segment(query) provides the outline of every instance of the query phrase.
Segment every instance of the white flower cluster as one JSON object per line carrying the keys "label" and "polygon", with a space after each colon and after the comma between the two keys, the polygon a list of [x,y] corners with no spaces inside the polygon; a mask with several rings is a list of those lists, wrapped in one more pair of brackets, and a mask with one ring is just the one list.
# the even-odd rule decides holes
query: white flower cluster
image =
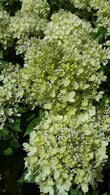
{"label": "white flower cluster", "polygon": [[0,129],[2,130],[4,125],[5,125],[6,120],[12,120],[11,116],[15,116],[18,115],[17,112],[18,103],[19,103],[23,95],[23,89],[21,88],[20,75],[19,66],[14,67],[12,64],[8,64],[4,70],[2,72],[0,76],[0,82],[2,83],[0,87]]}
{"label": "white flower cluster", "polygon": [[110,1],[108,0],[109,1],[105,0],[70,0],[71,4],[72,2],[73,4],[76,8],[83,9],[87,9],[89,11],[93,9],[97,11],[96,12],[95,14],[97,18],[96,24],[96,28],[98,27],[102,27],[106,29],[107,29],[107,34],[109,37],[110,33]]}
{"label": "white flower cluster", "polygon": [[6,47],[9,41],[12,37],[12,34],[9,27],[10,23],[10,17],[6,11],[2,10],[0,10],[0,43],[4,45],[4,47]]}
{"label": "white flower cluster", "polygon": [[83,192],[87,192],[89,184],[96,187],[96,182],[102,179],[101,173],[103,164],[107,161],[106,148],[109,140],[107,136],[106,137],[107,132],[110,133],[110,121],[103,111],[102,109],[97,116],[95,107],[91,106],[88,110],[81,113],[74,114],[74,110],[71,116],[69,112],[65,115],[57,115],[47,114],[46,118],[42,121],[40,125],[36,127],[30,135],[30,140],[29,144],[24,144],[25,149],[28,153],[28,157],[26,159],[25,165],[28,169],[25,179],[32,181],[34,180],[40,187],[41,192],[48,193],[52,195],[56,192],[57,195],[68,195],[68,192],[72,184],[77,184],[79,188],[82,188]]}
{"label": "white flower cluster", "polygon": [[72,2],[74,6],[81,9],[86,9],[90,10],[92,8],[98,9],[100,4],[105,1],[101,0],[70,0],[71,4]]}
{"label": "white flower cluster", "polygon": [[96,92],[103,80],[104,82],[106,78],[103,73],[101,69],[101,63],[103,64],[106,60],[109,51],[104,50],[96,41],[92,40],[87,31],[91,32],[92,30],[91,26],[87,23],[82,21],[76,16],[70,13],[62,11],[52,16],[52,22],[49,23],[45,32],[46,37],[42,40],[36,42],[36,43],[32,41],[32,45],[28,48],[25,56],[25,60],[27,65],[22,72],[22,77],[23,79],[22,84],[26,91],[26,95],[28,103],[31,103],[33,107],[39,104],[40,106],[43,105],[45,109],[53,110],[53,112],[66,111],[72,106],[81,109],[85,109],[92,100],[95,99],[98,101],[102,96],[103,92]]}
{"label": "white flower cluster", "polygon": [[47,2],[45,1],[47,0],[23,0],[22,2],[22,6],[21,10],[16,13],[15,17],[11,17],[10,28],[13,34],[13,37],[18,39],[18,52],[20,53],[24,52],[26,48],[23,46],[29,41],[30,37],[38,37],[42,36],[44,30],[46,26],[48,19],[47,21],[49,11],[49,7]]}
{"label": "white flower cluster", "polygon": [[102,1],[104,2],[100,4],[99,9],[97,13],[98,19],[97,18],[97,23],[99,27],[103,27],[103,28],[107,29],[107,35],[110,36],[110,1]]}

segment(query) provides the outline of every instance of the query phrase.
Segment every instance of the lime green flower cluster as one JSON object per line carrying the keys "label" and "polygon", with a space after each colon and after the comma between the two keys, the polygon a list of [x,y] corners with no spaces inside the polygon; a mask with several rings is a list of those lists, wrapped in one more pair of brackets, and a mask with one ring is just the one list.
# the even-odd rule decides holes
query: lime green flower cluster
{"label": "lime green flower cluster", "polygon": [[95,187],[96,185],[96,181],[101,181],[101,174],[102,168],[107,159],[106,150],[109,140],[110,126],[109,113],[109,109],[104,107],[101,109],[93,106],[93,101],[99,101],[103,94],[103,91],[98,92],[101,82],[106,80],[101,67],[107,63],[108,55],[109,57],[108,51],[91,38],[90,33],[93,31],[91,25],[80,19],[75,15],[69,12],[60,11],[59,13],[53,14],[51,22],[47,25],[47,29],[45,31],[45,36],[43,40],[38,40],[32,39],[25,55],[25,66],[21,72],[22,76],[22,86],[25,90],[25,100],[34,107],[38,105],[43,107],[48,111],[46,116],[39,126],[35,127],[34,131],[30,135],[30,139],[29,144],[24,143],[25,150],[28,152],[25,165],[28,169],[25,179],[36,182],[40,185],[40,189],[44,194],[49,193],[49,195],[67,195],[72,185],[77,184],[80,189],[81,187],[83,192],[87,192],[89,184]]}
{"label": "lime green flower cluster", "polygon": [[92,0],[70,0],[70,2],[74,4],[75,7],[79,8],[83,9],[81,8],[86,8],[90,7],[90,1]]}
{"label": "lime green flower cluster", "polygon": [[101,69],[101,63],[103,64],[107,58],[107,54],[106,50],[102,49],[101,45],[98,45],[96,41],[93,41],[86,31],[91,31],[91,27],[76,16],[70,13],[64,13],[62,11],[52,16],[52,22],[50,22],[45,33],[46,35],[44,39],[33,43],[27,50],[25,57],[25,63],[26,67],[22,70],[22,77],[23,79],[22,84],[26,91],[26,99],[33,107],[37,105],[44,106],[44,108],[52,111],[58,113],[58,112],[62,113],[66,112],[72,108],[81,109],[79,110],[88,108],[89,103],[95,99],[98,100],[102,97],[103,92],[98,93],[97,90],[102,81],[105,81],[106,78],[103,73]]}
{"label": "lime green flower cluster", "polygon": [[1,131],[3,127],[4,126],[7,119],[12,121],[12,116],[16,116],[20,114],[17,114],[17,110],[18,104],[20,101],[23,95],[23,89],[21,87],[20,81],[21,77],[20,75],[19,66],[17,65],[16,67],[11,64],[7,64],[6,68],[3,70],[0,76],[0,84],[1,82],[0,89],[0,127]]}
{"label": "lime green flower cluster", "polygon": [[74,6],[81,9],[89,9],[90,10],[92,8],[98,9],[101,3],[105,1],[101,0],[70,0],[71,4],[72,2]]}
{"label": "lime green flower cluster", "polygon": [[34,0],[36,1],[30,0],[22,0],[22,6],[21,11],[22,13],[33,12],[31,13],[36,14],[41,18],[47,18],[48,16],[49,11],[49,9],[50,11],[49,6],[46,0]]}
{"label": "lime green flower cluster", "polygon": [[12,17],[11,20],[10,29],[12,30],[14,38],[16,38],[20,41],[18,41],[19,49],[18,48],[19,53],[21,53],[25,50],[24,45],[26,44],[30,37],[38,37],[42,36],[44,30],[46,26],[48,19],[49,7],[47,2],[45,1],[47,0],[22,0],[22,6],[21,10],[16,13],[15,17]]}
{"label": "lime green flower cluster", "polygon": [[89,184],[96,187],[96,181],[101,181],[102,178],[101,173],[102,169],[102,165],[106,162],[107,158],[106,151],[106,147],[108,144],[109,139],[105,135],[110,132],[110,120],[108,120],[108,115],[105,115],[106,111],[102,112],[102,109],[100,114],[96,115],[96,110],[94,106],[90,106],[88,110],[81,113],[74,114],[70,116],[69,112],[64,115],[59,115],[47,114],[46,118],[42,121],[40,125],[36,127],[34,131],[30,135],[30,140],[29,144],[24,144],[25,149],[28,153],[28,157],[26,159],[25,166],[29,169],[24,179],[28,179],[30,181],[34,181],[40,185],[41,192],[48,193],[51,195],[57,194],[58,195],[68,195],[68,192],[73,184],[77,184],[79,188],[81,187],[83,192],[87,192]]}
{"label": "lime green flower cluster", "polygon": [[88,9],[90,11],[92,9],[96,10],[97,12],[95,14],[97,17],[96,28],[99,27],[105,27],[103,28],[107,29],[107,33],[109,33],[106,35],[110,35],[110,1],[104,0],[70,0],[71,4],[72,2],[73,4],[76,8],[83,9]]}
{"label": "lime green flower cluster", "polygon": [[106,30],[107,28],[107,35],[110,35],[110,1],[104,1],[104,2],[100,4],[99,9],[97,13],[98,19],[97,21],[99,28],[100,26],[105,28]]}
{"label": "lime green flower cluster", "polygon": [[0,10],[0,44],[3,44],[4,47],[6,47],[9,41],[12,37],[11,32],[9,27],[10,23],[10,17],[6,11],[2,10]]}

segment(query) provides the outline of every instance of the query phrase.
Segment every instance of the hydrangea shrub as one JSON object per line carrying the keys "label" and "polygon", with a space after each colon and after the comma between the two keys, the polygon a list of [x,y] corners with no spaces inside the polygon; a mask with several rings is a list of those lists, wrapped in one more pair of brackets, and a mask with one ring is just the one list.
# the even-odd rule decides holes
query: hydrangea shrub
{"label": "hydrangea shrub", "polygon": [[[39,184],[40,188],[41,194],[58,195],[68,195],[71,189],[75,186],[80,189],[85,193],[89,191],[89,186],[97,187],[97,183],[103,180],[102,170],[108,158],[107,153],[107,147],[110,141],[110,120],[109,97],[106,97],[103,85],[109,80],[108,75],[105,75],[106,66],[109,66],[110,55],[109,42],[110,24],[109,1],[105,0],[74,0],[66,1],[67,5],[61,0],[58,1],[54,0],[51,2],[46,0],[21,0],[21,9],[16,9],[15,13],[11,15],[10,12],[0,8],[0,49],[3,53],[10,52],[9,48],[14,47],[15,56],[21,55],[24,64],[12,63],[8,58],[5,67],[0,58],[0,65],[2,65],[0,76],[0,131],[3,131],[7,121],[13,123],[13,117],[21,115],[18,111],[19,106],[24,101],[28,108],[32,110],[38,107],[45,110],[45,117],[41,120],[40,124],[36,122],[32,132],[30,134],[29,143],[24,143],[24,147],[27,154],[25,161],[25,166],[27,170],[25,177],[26,180]],[[78,14],[84,11],[92,16],[85,18],[82,14]],[[102,28],[104,30],[104,34],[99,35]],[[52,2],[57,6],[53,9]],[[101,37],[102,43],[97,39]],[[13,52],[8,54],[13,56]]]}

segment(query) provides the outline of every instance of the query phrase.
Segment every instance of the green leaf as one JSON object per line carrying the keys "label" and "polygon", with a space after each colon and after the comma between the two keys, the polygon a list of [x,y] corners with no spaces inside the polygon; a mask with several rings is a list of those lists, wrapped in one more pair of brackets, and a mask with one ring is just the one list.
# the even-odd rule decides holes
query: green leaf
{"label": "green leaf", "polygon": [[3,57],[3,52],[4,51],[0,50],[0,59],[4,58]]}
{"label": "green leaf", "polygon": [[92,37],[100,43],[101,43],[101,42],[103,39],[107,31],[105,28],[100,27],[97,32],[93,33],[92,32]]}
{"label": "green leaf", "polygon": [[24,174],[19,178],[20,179],[16,181],[20,183],[25,183],[26,181],[24,177],[25,174]]}
{"label": "green leaf", "polygon": [[13,152],[12,148],[8,147],[10,148],[8,148],[4,150],[4,154],[5,156],[9,156],[13,154]]}
{"label": "green leaf", "polygon": [[9,136],[9,132],[7,128],[3,128],[1,132],[0,132],[3,137],[6,138]]}
{"label": "green leaf", "polygon": [[41,110],[39,114],[39,117],[34,118],[29,124],[24,135],[25,136],[31,133],[32,132],[34,127],[38,125],[39,125],[43,118],[44,118],[45,114],[44,110]]}
{"label": "green leaf", "polygon": [[32,132],[34,127],[40,123],[38,116],[37,118],[33,119],[29,124],[24,135],[25,136],[31,133]]}
{"label": "green leaf", "polygon": [[19,141],[15,138],[14,137],[11,141],[10,146],[11,148],[16,149],[20,147],[21,145]]}
{"label": "green leaf", "polygon": [[70,192],[70,195],[82,195],[82,193],[80,191],[72,189]]}
{"label": "green leaf", "polygon": [[98,192],[93,192],[92,195],[98,195]]}
{"label": "green leaf", "polygon": [[106,192],[103,194],[101,195],[108,195],[108,193]]}
{"label": "green leaf", "polygon": [[39,116],[41,119],[45,117],[45,110],[43,109],[41,109],[39,113]]}
{"label": "green leaf", "polygon": [[13,127],[14,131],[19,132],[20,130],[20,119],[16,119],[13,125]]}
{"label": "green leaf", "polygon": [[27,119],[27,121],[29,121],[33,119],[34,117],[35,119],[35,113],[32,113],[32,115],[31,113]]}
{"label": "green leaf", "polygon": [[12,131],[13,129],[13,133],[15,131],[16,132],[20,132],[21,130],[20,126],[21,122],[19,117],[18,119],[15,120],[14,123],[9,124],[9,129],[10,127]]}
{"label": "green leaf", "polygon": [[25,107],[19,107],[18,106],[17,111],[21,113],[25,113],[27,110],[27,108]]}

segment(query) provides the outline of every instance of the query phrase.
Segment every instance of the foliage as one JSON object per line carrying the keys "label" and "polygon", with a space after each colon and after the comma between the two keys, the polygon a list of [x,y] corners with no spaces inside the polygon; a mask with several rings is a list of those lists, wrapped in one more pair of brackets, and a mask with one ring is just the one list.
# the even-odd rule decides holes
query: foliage
{"label": "foliage", "polygon": [[6,10],[9,14],[13,16],[14,14],[15,16],[15,13],[19,8],[20,10],[21,4],[20,0],[7,0],[9,1],[5,0],[0,0],[0,7],[1,11],[2,9]]}

